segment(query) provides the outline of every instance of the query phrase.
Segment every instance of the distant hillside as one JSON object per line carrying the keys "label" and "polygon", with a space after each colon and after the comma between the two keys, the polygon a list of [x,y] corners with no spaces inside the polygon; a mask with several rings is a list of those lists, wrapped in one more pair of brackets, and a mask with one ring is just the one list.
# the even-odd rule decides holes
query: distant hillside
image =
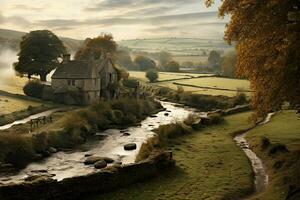
{"label": "distant hillside", "polygon": [[[18,50],[21,39],[26,33],[27,32],[21,32],[12,30],[0,29],[0,47],[4,48],[8,47],[12,49],[13,50]],[[69,38],[60,37],[61,40],[63,41],[69,52],[75,52],[81,46],[83,41]]]}
{"label": "distant hillside", "polygon": [[228,45],[222,40],[218,40],[194,38],[160,38],[156,39],[145,39],[125,40],[117,42],[122,46],[130,48],[135,51],[157,52],[160,51],[167,51],[176,55],[201,55],[205,51],[207,52],[211,50],[225,51],[230,50],[234,47]]}

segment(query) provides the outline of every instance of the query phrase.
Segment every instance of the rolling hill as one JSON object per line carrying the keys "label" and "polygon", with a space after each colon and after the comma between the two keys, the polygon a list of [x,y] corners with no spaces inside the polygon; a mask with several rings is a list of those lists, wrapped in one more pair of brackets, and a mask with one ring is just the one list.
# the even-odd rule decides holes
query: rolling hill
{"label": "rolling hill", "polygon": [[[8,47],[13,50],[17,51],[19,47],[19,44],[21,40],[22,36],[23,36],[27,33],[26,32],[22,32],[11,30],[4,29],[0,29],[0,48],[6,48]],[[79,40],[72,39],[70,38],[61,37],[59,38],[63,41],[69,52],[74,52],[81,46],[83,41]]]}

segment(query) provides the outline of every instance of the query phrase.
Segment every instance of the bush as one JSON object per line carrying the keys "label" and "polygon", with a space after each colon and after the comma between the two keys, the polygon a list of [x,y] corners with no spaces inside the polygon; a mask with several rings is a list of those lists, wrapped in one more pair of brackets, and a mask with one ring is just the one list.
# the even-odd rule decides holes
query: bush
{"label": "bush", "polygon": [[165,139],[170,139],[178,137],[178,136],[187,134],[192,132],[192,128],[182,123],[171,123],[173,124],[162,125],[157,129],[155,131],[158,135],[159,136],[159,140],[163,142],[167,140]]}
{"label": "bush", "polygon": [[136,80],[132,79],[125,79],[124,81],[123,79],[123,84],[125,87],[132,88],[136,88],[139,84],[140,83]]}
{"label": "bush", "polygon": [[28,137],[15,134],[1,134],[0,137],[0,148],[1,150],[0,155],[1,161],[12,164],[15,167],[20,168],[25,167],[27,163],[33,160],[35,156],[36,155],[29,137],[28,139]]}
{"label": "bush", "polygon": [[146,78],[148,78],[150,82],[156,82],[159,76],[157,70],[148,70],[146,73]]}
{"label": "bush", "polygon": [[151,70],[149,69],[154,69],[156,68],[156,64],[155,61],[154,61],[147,57],[139,55],[139,56],[136,57],[134,61],[135,65],[137,65],[139,69],[139,70],[144,71]]}
{"label": "bush", "polygon": [[262,150],[263,150],[267,149],[270,145],[271,144],[269,139],[265,137],[262,137],[261,140],[261,146]]}
{"label": "bush", "polygon": [[174,61],[171,61],[164,66],[164,71],[173,72],[179,72],[180,70],[180,64],[178,62]]}
{"label": "bush", "polygon": [[211,124],[214,124],[212,125],[217,124],[218,124],[224,121],[224,119],[221,114],[211,114],[209,117],[209,118],[211,122]]}
{"label": "bush", "polygon": [[285,145],[283,144],[277,143],[279,144],[276,144],[272,145],[270,149],[269,150],[269,155],[273,155],[277,153],[282,153],[289,152]]}
{"label": "bush", "polygon": [[246,94],[243,92],[238,92],[234,98],[233,101],[233,106],[242,105],[246,104],[247,103],[248,103]]}
{"label": "bush", "polygon": [[37,80],[33,80],[35,81],[30,81],[25,85],[23,89],[25,95],[29,96],[37,98],[41,98],[43,94],[44,85],[39,81]]}

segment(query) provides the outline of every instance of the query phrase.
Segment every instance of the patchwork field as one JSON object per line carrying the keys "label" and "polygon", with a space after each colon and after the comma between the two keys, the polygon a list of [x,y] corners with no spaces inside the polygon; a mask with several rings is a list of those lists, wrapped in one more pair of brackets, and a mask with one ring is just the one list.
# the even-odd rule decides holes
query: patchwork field
{"label": "patchwork field", "polygon": [[[184,73],[166,72],[159,72],[159,76],[158,81],[165,81],[178,79],[189,78],[193,78],[201,76],[210,76],[213,74],[202,74],[188,73]],[[141,81],[148,82],[148,80],[145,76],[146,73],[145,72],[137,71],[130,71],[130,77],[135,78]]]}
{"label": "patchwork field", "polygon": [[175,55],[198,55],[198,56],[202,55],[203,51],[216,50],[226,50],[234,47],[228,45],[222,40],[215,40],[196,38],[155,38],[153,39],[143,39],[127,40],[119,41],[118,43],[119,45],[128,47],[136,51],[156,52],[161,51],[167,51]]}
{"label": "patchwork field", "polygon": [[[236,96],[237,90],[241,90],[250,91],[250,85],[249,81],[245,80],[235,79],[216,77],[208,77],[196,78],[202,76],[210,76],[213,74],[199,74],[179,73],[159,72],[159,77],[158,82],[154,83],[149,83],[145,76],[145,72],[130,72],[130,76],[146,83],[163,87],[166,87],[174,90],[178,90],[178,85],[184,89],[184,91],[190,92],[198,94],[203,94],[216,96],[217,95],[232,96]],[[244,92],[249,96],[251,95],[251,92]],[[232,90],[234,91],[227,91]]]}

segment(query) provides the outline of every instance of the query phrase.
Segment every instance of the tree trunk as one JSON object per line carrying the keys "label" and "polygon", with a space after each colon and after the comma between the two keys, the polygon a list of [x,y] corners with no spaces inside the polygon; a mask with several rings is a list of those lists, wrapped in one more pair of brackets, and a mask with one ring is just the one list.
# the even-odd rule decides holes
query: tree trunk
{"label": "tree trunk", "polygon": [[47,74],[40,74],[40,81],[45,82],[47,81],[46,76],[47,78]]}

